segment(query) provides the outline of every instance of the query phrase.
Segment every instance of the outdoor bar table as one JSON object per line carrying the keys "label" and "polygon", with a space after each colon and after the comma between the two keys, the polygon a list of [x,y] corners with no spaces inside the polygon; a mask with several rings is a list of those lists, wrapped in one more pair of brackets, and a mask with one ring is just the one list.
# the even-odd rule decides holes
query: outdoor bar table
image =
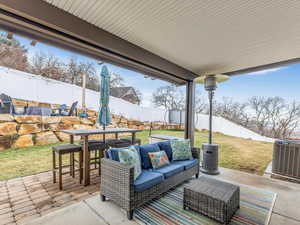
{"label": "outdoor bar table", "polygon": [[137,132],[141,132],[143,130],[124,128],[108,128],[104,130],[102,129],[73,130],[64,130],[60,131],[70,135],[70,143],[73,144],[74,142],[74,136],[81,136],[83,140],[83,184],[86,186],[90,184],[90,170],[89,161],[90,155],[88,149],[88,139],[89,135],[104,134],[115,134],[117,138],[119,133],[131,133],[132,135],[132,143],[134,143],[135,137]]}

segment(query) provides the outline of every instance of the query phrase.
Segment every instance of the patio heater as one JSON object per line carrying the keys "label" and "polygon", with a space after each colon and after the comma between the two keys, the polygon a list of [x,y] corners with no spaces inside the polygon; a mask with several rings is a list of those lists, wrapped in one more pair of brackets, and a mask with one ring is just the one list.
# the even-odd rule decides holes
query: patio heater
{"label": "patio heater", "polygon": [[202,146],[202,163],[201,172],[211,175],[215,175],[219,174],[218,163],[218,145],[212,143],[212,123],[213,101],[214,91],[215,91],[217,87],[217,83],[219,83],[227,80],[230,78],[226,75],[225,75],[220,74],[216,75],[203,76],[196,78],[195,82],[198,83],[204,84],[204,89],[208,92],[209,104],[209,134],[208,143],[204,143]]}

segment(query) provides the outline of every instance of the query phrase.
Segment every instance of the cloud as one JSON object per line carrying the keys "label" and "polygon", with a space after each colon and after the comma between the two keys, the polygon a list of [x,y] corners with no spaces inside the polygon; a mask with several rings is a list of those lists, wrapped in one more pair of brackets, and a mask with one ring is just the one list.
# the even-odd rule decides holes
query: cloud
{"label": "cloud", "polygon": [[277,71],[283,69],[283,67],[277,67],[279,68],[268,69],[262,70],[255,72],[249,73],[249,75],[260,75],[269,73]]}

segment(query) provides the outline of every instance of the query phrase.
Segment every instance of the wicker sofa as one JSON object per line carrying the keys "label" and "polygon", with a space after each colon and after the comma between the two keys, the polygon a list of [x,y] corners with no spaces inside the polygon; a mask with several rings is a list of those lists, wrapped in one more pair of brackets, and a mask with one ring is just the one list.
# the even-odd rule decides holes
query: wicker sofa
{"label": "wicker sofa", "polygon": [[145,163],[146,159],[143,156],[149,152],[149,148],[154,147],[150,145],[157,145],[160,150],[165,150],[169,157],[170,152],[166,148],[170,149],[169,142],[160,142],[160,143],[138,146],[140,152],[143,172],[134,182],[134,169],[126,166],[122,164],[111,154],[110,150],[106,151],[105,156],[102,160],[101,165],[101,179],[100,192],[101,200],[104,201],[108,198],[125,210],[126,210],[128,219],[131,220],[133,216],[134,209],[141,206],[151,200],[158,197],[172,188],[180,184],[195,175],[197,178],[199,174],[199,148],[192,148],[192,152],[193,160],[189,160],[172,162],[168,165],[159,169],[154,170],[146,167]]}

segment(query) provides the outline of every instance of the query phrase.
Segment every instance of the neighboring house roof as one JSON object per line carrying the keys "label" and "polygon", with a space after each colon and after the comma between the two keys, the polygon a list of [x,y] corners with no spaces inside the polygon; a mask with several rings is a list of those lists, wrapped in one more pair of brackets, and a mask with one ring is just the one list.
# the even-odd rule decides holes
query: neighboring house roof
{"label": "neighboring house roof", "polygon": [[139,104],[140,102],[140,100],[134,88],[132,87],[114,87],[110,89],[111,96],[123,99],[134,104]]}

